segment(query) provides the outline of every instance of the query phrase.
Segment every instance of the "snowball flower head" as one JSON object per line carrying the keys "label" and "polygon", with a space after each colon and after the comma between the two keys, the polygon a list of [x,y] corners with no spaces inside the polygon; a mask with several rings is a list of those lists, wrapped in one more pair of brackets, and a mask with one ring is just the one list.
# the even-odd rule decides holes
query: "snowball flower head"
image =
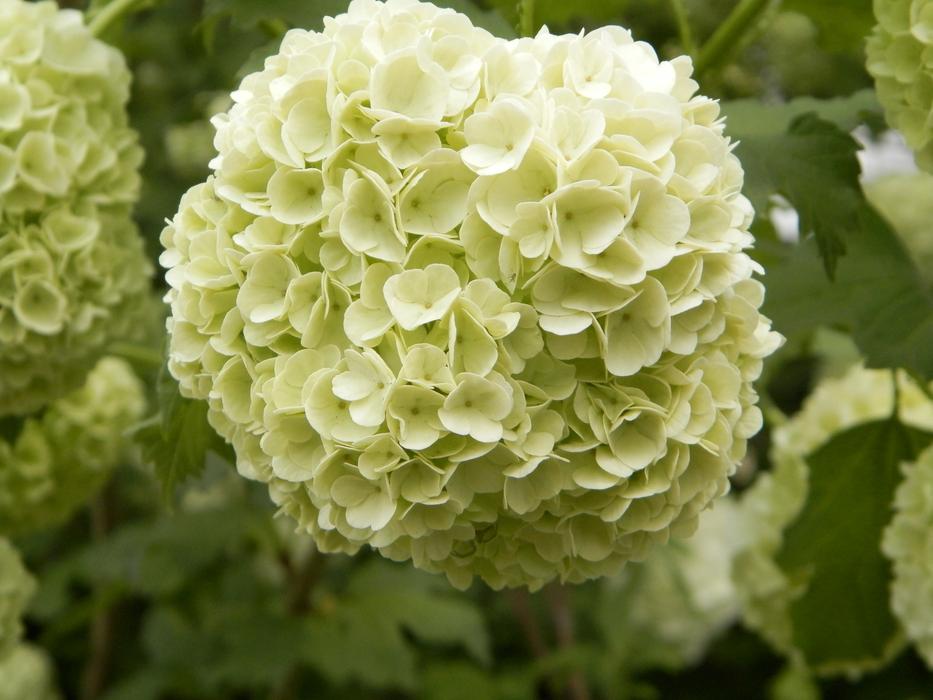
{"label": "snowball flower head", "polygon": [[52,664],[45,652],[34,646],[27,644],[20,644],[5,656],[0,657],[0,678],[4,679],[0,687],[0,700],[56,700],[60,697],[56,689]]}
{"label": "snowball flower head", "polygon": [[914,464],[906,466],[904,480],[898,488],[895,498],[895,517],[884,533],[882,550],[893,563],[894,575],[892,586],[892,608],[907,634],[929,667],[933,668],[933,555],[933,447],[925,449]]}
{"label": "snowball flower head", "polygon": [[867,69],[875,79],[877,92],[889,123],[903,134],[908,145],[915,151],[918,165],[929,172],[933,172],[933,0],[874,0],[874,13],[878,22],[867,42]]}
{"label": "snowball flower head", "polygon": [[[18,552],[6,539],[0,538],[0,660],[18,643],[22,631],[21,618],[35,588],[35,582],[24,567]],[[6,677],[0,673],[0,678]]]}
{"label": "snowball flower head", "polygon": [[355,0],[346,14],[325,21],[323,33],[291,30],[263,70],[244,78],[229,112],[215,118],[217,155],[211,178],[189,190],[162,238],[172,312],[170,368],[187,396],[209,400],[212,425],[235,446],[241,473],[269,484],[273,499],[327,550],[353,552],[365,544],[465,586],[477,575],[493,586],[540,586],[555,577],[574,582],[606,574],[674,534],[692,533],[699,513],[727,489],[727,478],[762,422],[751,383],[780,340],[758,312],[764,294],[749,256],[751,207],[741,192],[743,173],[724,134],[717,103],[697,95],[688,57],[665,62],[619,26],[577,36],[539,35],[511,42],[495,38],[456,12],[409,0]]}
{"label": "snowball flower head", "polygon": [[[777,556],[782,546],[784,532],[797,518],[806,503],[809,477],[806,457],[841,433],[860,424],[884,419],[892,415],[894,396],[892,372],[888,370],[870,370],[856,365],[843,376],[822,381],[807,399],[799,412],[774,431],[771,458],[774,470],[761,475],[741,499],[742,517],[745,531],[743,547],[736,557],[733,571],[745,624],[756,631],[778,651],[793,658],[803,659],[793,645],[793,633],[790,606],[799,591],[778,565]],[[926,430],[933,429],[933,404],[922,390],[904,373],[897,373],[900,388],[899,417],[905,423]]]}
{"label": "snowball flower head", "polygon": [[22,420],[13,438],[0,440],[0,533],[21,533],[56,524],[63,521],[94,495],[127,451],[124,435],[131,426],[142,418],[145,410],[144,388],[127,363],[117,358],[103,358],[92,370],[83,386],[51,404],[39,415]]}
{"label": "snowball flower head", "polygon": [[75,10],[59,10],[55,3],[0,0],[0,416],[30,412],[78,386],[110,340],[126,333],[133,323],[133,312],[148,289],[149,267],[137,232],[129,216],[129,207],[137,197],[140,179],[137,170],[143,156],[135,134],[127,125],[126,105],[131,77],[119,52],[94,38]]}

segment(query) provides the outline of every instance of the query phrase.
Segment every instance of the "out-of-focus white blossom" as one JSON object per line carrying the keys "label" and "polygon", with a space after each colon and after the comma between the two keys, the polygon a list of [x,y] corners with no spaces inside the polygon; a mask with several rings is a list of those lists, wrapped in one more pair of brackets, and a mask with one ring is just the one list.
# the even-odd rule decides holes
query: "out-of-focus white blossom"
{"label": "out-of-focus white blossom", "polygon": [[27,644],[20,644],[6,655],[0,657],[0,700],[56,700],[60,697],[55,686],[54,673],[50,659],[40,648]]}
{"label": "out-of-focus white blossom", "polygon": [[15,646],[19,641],[22,631],[21,619],[27,604],[32,596],[35,586],[34,580],[24,567],[18,552],[6,539],[0,537],[0,659],[4,658]]}
{"label": "out-of-focus white blossom", "polygon": [[902,133],[908,145],[915,151],[918,166],[933,173],[933,0],[874,0],[873,6],[877,24],[867,43],[867,69],[875,79],[876,90],[889,123]]}
{"label": "out-of-focus white blossom", "polygon": [[885,532],[882,544],[883,551],[893,563],[894,575],[892,586],[892,609],[928,666],[933,667],[933,446],[924,451],[914,463],[906,466],[904,480],[899,486],[894,502],[895,516]]}
{"label": "out-of-focus white blossom", "polygon": [[719,499],[707,514],[702,515],[697,532],[684,542],[676,540],[653,549],[644,561],[626,567],[618,577],[607,579],[604,585],[619,602],[618,614],[607,624],[615,628],[624,627],[629,646],[625,649],[625,661],[632,667],[660,667],[676,669],[698,663],[715,637],[737,619],[740,610],[731,574],[732,559],[742,544],[743,523],[736,501],[732,496]]}
{"label": "out-of-focus white blossom", "polygon": [[81,388],[53,402],[38,415],[24,419],[13,437],[0,440],[0,533],[21,533],[56,524],[66,519],[95,494],[127,451],[126,431],[142,418],[145,408],[144,387],[125,360],[107,357],[99,361]]}
{"label": "out-of-focus white blossom", "polygon": [[27,414],[78,386],[112,339],[126,336],[135,325],[135,309],[142,304],[149,287],[150,267],[128,210],[138,195],[142,154],[135,134],[126,123],[130,76],[120,52],[95,39],[75,10],[59,10],[55,3],[0,0],[0,415]]}

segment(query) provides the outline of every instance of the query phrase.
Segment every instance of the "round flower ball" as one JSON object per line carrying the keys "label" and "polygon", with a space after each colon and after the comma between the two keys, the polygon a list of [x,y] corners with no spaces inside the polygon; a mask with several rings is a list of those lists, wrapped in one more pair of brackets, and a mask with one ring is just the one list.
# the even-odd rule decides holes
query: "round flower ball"
{"label": "round flower ball", "polygon": [[135,132],[128,127],[126,110],[131,76],[120,53],[94,38],[75,10],[59,10],[55,3],[0,0],[0,415],[27,414],[80,385],[111,339],[122,337],[132,325],[133,312],[149,288],[150,267],[129,211],[138,194],[142,154]]}
{"label": "round flower ball", "polygon": [[891,594],[892,609],[902,625],[907,635],[929,667],[933,668],[933,447],[925,449],[914,464],[905,466],[905,480],[899,486],[895,499],[895,516],[885,532],[882,543],[882,550],[893,563],[894,574]]}
{"label": "round flower ball", "polygon": [[188,191],[162,237],[172,311],[170,368],[187,396],[209,400],[211,424],[235,446],[242,475],[268,483],[274,501],[327,551],[353,552],[366,545],[466,586],[477,575],[492,586],[539,586],[556,577],[572,583],[614,572],[626,560],[643,558],[653,543],[693,532],[700,512],[728,489],[727,480],[762,421],[752,383],[780,339],[758,312],[764,294],[747,253],[752,208],[741,192],[743,176],[714,101],[697,95],[689,57],[660,62],[652,48],[618,26],[578,35],[498,40],[457,12],[410,0],[354,0],[346,14],[325,20],[324,32],[292,30],[262,70],[243,79],[229,112],[217,116],[212,177]]}
{"label": "round flower ball", "polygon": [[867,69],[875,80],[877,94],[890,124],[902,133],[907,143],[915,152],[918,166],[933,173],[933,3],[929,0],[874,0],[874,12],[878,23],[867,41]]}
{"label": "round flower ball", "polygon": [[3,681],[0,685],[0,700],[56,700],[60,697],[55,686],[52,664],[46,653],[37,647],[27,644],[20,644],[5,656],[0,656],[0,677]]}
{"label": "round flower ball", "polygon": [[[800,591],[776,563],[785,530],[794,522],[807,502],[809,471],[805,458],[828,442],[836,435],[860,424],[884,419],[892,415],[895,390],[891,370],[870,370],[856,365],[840,377],[823,380],[809,396],[800,411],[774,431],[771,458],[774,470],[762,474],[740,500],[744,530],[743,545],[735,559],[733,573],[745,624],[757,632],[780,653],[798,660],[803,659],[794,646],[790,606]],[[899,418],[907,424],[926,430],[933,429],[933,404],[922,390],[904,373],[898,372],[899,392]],[[868,670],[869,660],[865,666],[852,671]]]}
{"label": "round flower ball", "polygon": [[115,358],[104,358],[94,367],[82,387],[49,405],[40,415],[23,420],[14,439],[0,439],[0,533],[24,533],[63,522],[96,493],[128,450],[125,432],[142,418],[146,407],[143,385],[126,362]]}
{"label": "round flower ball", "polygon": [[[0,660],[19,642],[22,631],[21,619],[24,611],[35,589],[35,581],[24,567],[18,552],[6,539],[0,537]],[[0,673],[0,678],[6,677]]]}

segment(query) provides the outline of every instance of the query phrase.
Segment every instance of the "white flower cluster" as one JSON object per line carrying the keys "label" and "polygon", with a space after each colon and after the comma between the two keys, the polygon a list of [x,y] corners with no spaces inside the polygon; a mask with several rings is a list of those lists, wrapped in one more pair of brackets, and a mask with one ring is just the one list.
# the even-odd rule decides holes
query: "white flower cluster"
{"label": "white flower cluster", "polygon": [[88,376],[83,387],[50,404],[40,415],[23,420],[15,438],[9,441],[0,438],[0,534],[27,532],[64,521],[97,491],[126,452],[125,432],[144,415],[145,407],[144,387],[125,361],[110,357],[100,360]]}
{"label": "white flower cluster", "polygon": [[909,146],[915,151],[918,166],[933,173],[933,0],[874,0],[873,6],[877,24],[867,43],[867,68],[875,80],[877,93],[889,123],[903,134]]}
{"label": "white flower cluster", "polygon": [[138,193],[140,179],[137,170],[143,156],[135,134],[127,125],[126,105],[131,77],[119,52],[94,38],[75,10],[59,10],[55,3],[0,0],[0,415],[28,413],[79,385],[110,339],[124,334],[132,325],[133,311],[149,289],[150,266],[128,212]]}
{"label": "white flower cluster", "polygon": [[262,70],[244,78],[229,113],[217,116],[213,177],[189,191],[162,237],[172,311],[170,367],[187,395],[210,400],[212,425],[234,444],[242,474],[269,483],[273,499],[326,549],[353,552],[364,544],[466,586],[476,574],[493,586],[540,585],[554,577],[575,582],[614,571],[625,560],[642,557],[653,542],[693,531],[698,513],[727,489],[727,478],[762,422],[751,383],[781,340],[758,311],[764,293],[747,254],[752,207],[741,193],[743,172],[724,134],[717,103],[697,95],[688,57],[660,62],[651,47],[615,26],[578,36],[539,36],[507,42],[474,27],[464,15],[410,0],[354,0],[347,14],[326,21],[323,33],[292,30]]}
{"label": "white flower cluster", "polygon": [[18,552],[6,539],[0,538],[0,659],[10,652],[19,641],[22,631],[21,619],[27,604],[32,596],[35,586],[34,580],[24,567]]}
{"label": "white flower cluster", "polygon": [[20,644],[5,656],[0,657],[0,700],[57,700],[60,696],[55,688],[54,675],[51,662],[46,654],[38,648],[28,644]]}
{"label": "white flower cluster", "polygon": [[656,666],[675,669],[699,663],[714,638],[738,618],[739,608],[731,573],[732,560],[741,543],[743,523],[736,499],[728,496],[717,501],[712,509],[701,518],[697,532],[685,541],[673,540],[665,545],[654,548],[644,561],[625,568],[620,576],[606,580],[605,587],[618,590],[618,598],[625,606],[610,623],[616,636],[622,628],[631,645],[625,652],[626,662],[630,668]]}
{"label": "white flower cluster", "polygon": [[[742,608],[743,621],[782,653],[797,659],[798,654],[793,645],[790,605],[799,592],[777,563],[776,558],[782,544],[784,531],[799,515],[807,499],[809,473],[805,458],[841,432],[860,424],[883,419],[892,414],[894,398],[893,374],[888,370],[869,370],[856,365],[841,377],[822,381],[807,399],[802,409],[773,433],[772,461],[773,471],[762,474],[741,499],[745,537],[744,547],[736,556],[733,573]],[[905,423],[927,429],[933,428],[933,404],[918,386],[904,374],[898,373],[900,391],[899,416]]]}
{"label": "white flower cluster", "polygon": [[933,447],[929,447],[921,454],[915,463],[906,467],[904,480],[899,487],[895,499],[895,516],[885,532],[882,545],[883,552],[893,561],[894,575],[892,587],[892,609],[905,629],[907,636],[915,645],[929,667],[933,668]]}

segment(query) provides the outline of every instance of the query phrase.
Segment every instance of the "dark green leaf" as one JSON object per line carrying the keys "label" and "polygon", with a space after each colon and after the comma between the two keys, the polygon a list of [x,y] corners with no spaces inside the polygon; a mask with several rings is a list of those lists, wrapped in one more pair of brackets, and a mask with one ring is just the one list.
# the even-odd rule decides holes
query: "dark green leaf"
{"label": "dark green leaf", "polygon": [[323,25],[323,18],[345,12],[348,4],[345,0],[320,0],[313,2],[306,0],[267,0],[263,2],[252,0],[206,0],[204,8],[205,18],[209,20],[216,17],[230,17],[233,22],[243,28],[252,28],[267,22],[283,22],[290,26],[319,30]]}
{"label": "dark green leaf", "polygon": [[[275,0],[264,2],[257,2],[253,0],[207,0],[205,4],[205,21],[227,16],[240,27],[250,28],[273,22],[284,22],[287,26],[318,30],[322,28],[324,17],[338,15],[346,11],[348,3],[344,0],[325,0],[317,2],[308,2],[308,0]],[[436,3],[440,6],[450,8],[467,15],[475,25],[486,29],[492,33],[504,38],[514,37],[514,29],[497,10],[484,10],[469,0],[444,0]]]}
{"label": "dark green leaf", "polygon": [[497,694],[496,684],[490,675],[475,667],[461,662],[452,662],[441,664],[435,664],[424,670],[422,694],[425,700],[475,700],[479,698],[495,698]]}
{"label": "dark green leaf", "polygon": [[138,427],[134,434],[135,441],[141,446],[144,459],[152,466],[162,486],[165,497],[170,498],[178,485],[191,478],[201,475],[205,468],[209,453],[213,453],[232,462],[234,458],[232,450],[217,434],[210,425],[207,418],[208,408],[206,402],[182,398],[177,383],[164,369],[159,377],[158,396],[159,410],[157,414]]}
{"label": "dark green leaf", "polygon": [[721,107],[726,119],[726,131],[733,139],[742,141],[784,133],[795,119],[811,112],[823,120],[831,122],[844,131],[850,131],[881,110],[874,91],[866,88],[848,96],[829,99],[817,99],[810,97],[803,97],[780,103],[770,103],[755,99],[746,99],[723,101]]}
{"label": "dark green leaf", "polygon": [[155,520],[133,522],[114,531],[106,538],[76,553],[75,561],[61,563],[65,576],[89,584],[115,586],[144,597],[160,597],[178,592],[185,585],[202,574],[210,566],[222,562],[227,554],[243,544],[252,527],[258,522],[264,522],[266,513],[244,507],[227,507],[215,509],[181,513]]}
{"label": "dark green leaf", "polygon": [[446,645],[463,647],[478,661],[485,663],[490,659],[488,636],[480,610],[468,599],[451,591],[444,581],[408,567],[399,567],[377,560],[356,569],[345,594],[336,601],[334,608],[309,621],[311,640],[306,661],[334,683],[343,684],[356,681],[375,688],[413,688],[416,681],[415,649],[404,633],[409,632],[417,639],[435,648]]}
{"label": "dark green leaf", "polygon": [[819,44],[829,51],[860,51],[865,37],[875,23],[871,0],[785,0],[782,6],[783,10],[798,12],[807,16],[814,22],[819,33]]}
{"label": "dark green leaf", "polygon": [[858,143],[847,133],[832,123],[809,112],[793,119],[784,135],[760,135],[742,140],[736,151],[746,171],[746,193],[760,212],[767,211],[769,198],[775,194],[783,195],[799,213],[801,234],[813,233],[828,276],[833,277],[839,257],[846,251],[846,237],[858,223],[858,210],[864,200],[859,183]]}
{"label": "dark green leaf", "polygon": [[839,261],[835,282],[830,282],[822,272],[812,239],[795,246],[761,244],[758,256],[765,266],[767,291],[764,312],[773,319],[776,329],[790,337],[807,333],[820,326],[836,327],[850,332],[870,367],[902,367],[922,378],[933,379],[933,295],[902,243],[882,218],[864,204],[859,210],[857,223],[847,235],[848,254]]}
{"label": "dark green leaf", "polygon": [[354,682],[375,688],[393,688],[412,689],[415,684],[415,655],[393,621],[376,611],[376,616],[372,617],[372,610],[352,602],[338,603],[337,609],[327,616],[309,620],[310,640],[306,647],[307,663],[318,671],[324,678],[337,685],[346,685]]}
{"label": "dark green leaf", "polygon": [[893,418],[860,425],[839,434],[807,458],[810,471],[808,499],[799,517],[788,529],[777,561],[792,582],[802,584],[805,592],[791,604],[794,642],[811,666],[818,670],[831,671],[883,658],[898,633],[898,625],[888,606],[890,563],[880,552],[881,533],[892,516],[891,504],[900,476],[900,463],[915,458],[919,451],[933,440],[933,435],[904,425]]}

